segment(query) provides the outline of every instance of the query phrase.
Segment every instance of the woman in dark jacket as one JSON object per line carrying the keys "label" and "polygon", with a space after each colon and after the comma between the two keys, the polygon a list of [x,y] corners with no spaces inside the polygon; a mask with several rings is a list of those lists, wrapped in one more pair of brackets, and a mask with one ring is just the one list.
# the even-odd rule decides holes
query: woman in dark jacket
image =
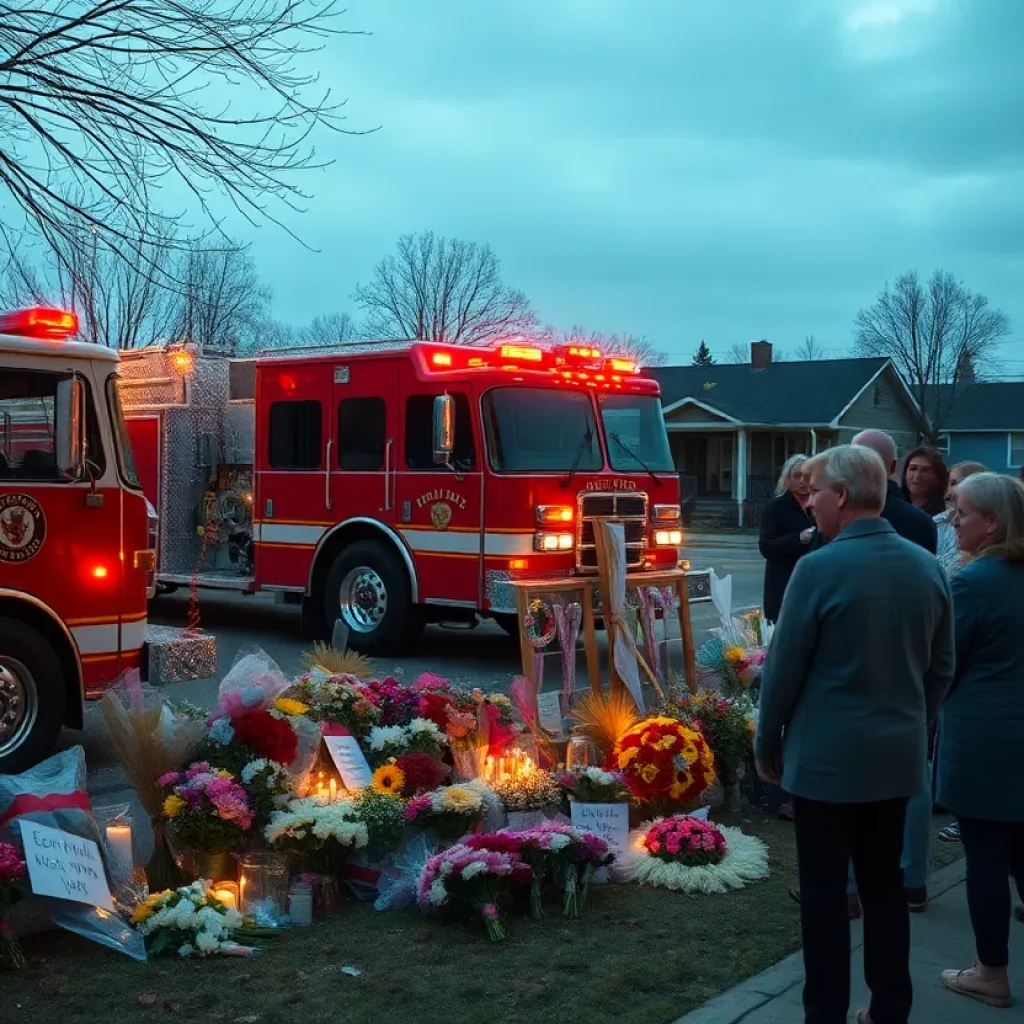
{"label": "woman in dark jacket", "polygon": [[949,472],[942,456],[935,448],[921,447],[910,452],[904,459],[900,486],[904,498],[909,502],[933,517],[941,514],[946,510],[945,500],[949,479]]}
{"label": "woman in dark jacket", "polygon": [[1024,683],[1024,487],[1020,482],[999,474],[981,473],[969,477],[958,486],[954,524],[960,549],[972,559],[951,581],[956,627],[956,670],[953,685],[940,713],[938,765],[938,801],[957,817],[966,861],[966,890],[978,961],[972,969],[944,971],[941,980],[947,988],[995,1006],[1010,1006],[1010,988],[1007,972],[1011,909],[1010,875],[1021,889],[1024,881]]}
{"label": "woman in dark jacket", "polygon": [[801,470],[807,456],[795,455],[784,464],[776,490],[776,495],[763,509],[758,549],[766,560],[763,599],[763,614],[770,623],[777,621],[786,587],[798,560],[810,550],[814,534],[814,522],[806,508],[809,498],[809,488]]}

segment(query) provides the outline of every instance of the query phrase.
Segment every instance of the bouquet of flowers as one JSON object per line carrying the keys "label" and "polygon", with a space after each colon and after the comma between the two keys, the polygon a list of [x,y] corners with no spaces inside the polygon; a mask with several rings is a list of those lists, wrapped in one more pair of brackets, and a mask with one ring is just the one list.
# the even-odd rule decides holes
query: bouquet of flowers
{"label": "bouquet of flowers", "polygon": [[291,800],[285,809],[274,813],[264,831],[264,837],[273,849],[286,855],[297,865],[321,875],[337,875],[351,851],[366,848],[369,843],[369,828],[361,816],[358,801],[340,800],[330,803],[321,803],[314,797]]}
{"label": "bouquet of flowers", "polygon": [[395,758],[395,765],[402,773],[402,796],[413,796],[436,789],[445,783],[451,773],[451,768],[429,755],[420,753],[408,753]]}
{"label": "bouquet of flowers", "polygon": [[423,912],[436,912],[455,903],[467,904],[482,916],[491,941],[500,941],[508,935],[500,916],[499,905],[512,884],[529,884],[533,873],[517,853],[473,848],[459,844],[429,858],[417,882],[417,903]]}
{"label": "bouquet of flowers", "polygon": [[561,799],[561,791],[558,783],[548,771],[536,770],[505,778],[494,785],[494,789],[508,812],[520,812],[543,811],[558,805]]}
{"label": "bouquet of flowers", "polygon": [[361,685],[360,689],[365,696],[378,709],[378,721],[381,726],[405,725],[417,716],[421,697],[413,688],[403,686],[392,677],[381,680],[372,680]]}
{"label": "bouquet of flowers", "polygon": [[448,736],[432,719],[415,717],[405,725],[376,726],[371,729],[366,742],[372,759],[379,761],[397,757],[410,752],[426,754],[439,760],[443,757],[448,743]]}
{"label": "bouquet of flowers", "polygon": [[16,939],[11,934],[9,920],[10,910],[22,895],[20,888],[17,884],[27,873],[26,862],[21,858],[17,849],[12,843],[0,842],[0,968],[16,969],[25,965],[25,958]]}
{"label": "bouquet of flowers", "polygon": [[714,754],[701,732],[675,719],[660,716],[645,719],[630,728],[619,738],[610,756],[611,767],[623,772],[635,799],[644,802],[694,803],[715,780]]}
{"label": "bouquet of flowers", "polygon": [[756,694],[760,681],[767,652],[765,648],[745,646],[741,643],[729,643],[721,637],[714,636],[703,644],[697,655],[697,664],[719,678],[727,692],[733,695]]}
{"label": "bouquet of flowers", "polygon": [[234,909],[219,902],[205,881],[197,881],[191,885],[155,893],[142,902],[133,913],[131,921],[143,935],[148,953],[152,956],[174,951],[185,958],[195,955],[203,957],[218,953],[236,955],[251,955],[257,951],[230,941],[230,934],[242,925],[242,916]]}
{"label": "bouquet of flowers", "polygon": [[367,854],[371,860],[378,860],[397,849],[400,844],[405,826],[405,809],[404,802],[396,796],[378,790],[371,786],[361,792],[357,801],[356,816],[366,827],[368,839],[367,846]]}
{"label": "bouquet of flowers", "polygon": [[542,917],[542,885],[549,880],[563,895],[563,915],[577,919],[588,892],[590,882],[596,870],[611,863],[615,859],[607,842],[596,834],[567,825],[553,822],[546,822],[525,830],[505,829],[493,834],[467,837],[464,844],[471,848],[515,854],[531,867],[533,874],[531,889],[531,910],[534,917]]}
{"label": "bouquet of flowers", "polygon": [[768,877],[768,848],[759,838],[746,835],[738,828],[719,826],[694,816],[680,815],[645,823],[631,835],[628,851],[621,857],[617,869],[622,880],[637,882],[684,892],[712,894],[743,887],[751,882]]}
{"label": "bouquet of flowers", "polygon": [[239,776],[249,796],[250,804],[254,813],[254,822],[256,830],[261,831],[269,821],[272,813],[285,807],[293,794],[293,780],[281,764],[264,758],[258,758],[247,763],[242,769]]}
{"label": "bouquet of flowers", "polygon": [[460,785],[456,784],[442,787],[413,798],[406,804],[405,813],[406,822],[422,829],[432,829],[444,838],[458,838],[473,830],[485,816],[487,810],[483,787],[471,784]]}
{"label": "bouquet of flowers", "polygon": [[283,695],[286,699],[298,701],[308,707],[307,716],[318,722],[332,722],[345,728],[362,743],[373,727],[380,723],[380,711],[367,694],[362,683],[356,676],[347,674],[326,676],[319,673],[305,673]]}
{"label": "bouquet of flowers", "polygon": [[572,771],[563,772],[559,777],[559,783],[564,791],[571,799],[584,803],[628,803],[631,799],[631,793],[625,776],[622,772],[605,770],[598,767],[587,767],[578,772]]}
{"label": "bouquet of flowers", "polygon": [[736,783],[740,768],[747,758],[751,748],[750,724],[754,716],[754,705],[749,696],[725,697],[713,690],[702,690],[695,694],[687,694],[666,706],[666,711],[699,730],[710,746],[714,755],[716,772],[724,785],[730,786]]}
{"label": "bouquet of flowers", "polygon": [[185,772],[170,772],[158,779],[157,784],[164,792],[162,813],[177,840],[185,847],[207,853],[224,853],[239,849],[244,843],[255,819],[255,813],[246,790],[231,772],[212,769],[208,762],[193,763]]}

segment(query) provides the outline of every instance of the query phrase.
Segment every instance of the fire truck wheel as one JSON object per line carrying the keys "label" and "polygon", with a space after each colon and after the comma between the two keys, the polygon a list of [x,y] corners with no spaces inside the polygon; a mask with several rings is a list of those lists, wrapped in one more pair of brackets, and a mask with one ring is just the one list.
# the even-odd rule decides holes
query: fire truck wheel
{"label": "fire truck wheel", "polygon": [[406,570],[395,555],[382,544],[372,541],[360,541],[344,549],[337,558],[327,576],[325,591],[325,613],[327,622],[333,622],[340,617],[349,628],[348,645],[352,650],[371,655],[395,655],[405,649],[418,632],[420,619],[412,605],[411,590]]}
{"label": "fire truck wheel", "polygon": [[61,731],[66,700],[62,667],[56,654],[39,633],[23,622],[10,618],[0,618],[0,774],[20,773],[50,755]]}

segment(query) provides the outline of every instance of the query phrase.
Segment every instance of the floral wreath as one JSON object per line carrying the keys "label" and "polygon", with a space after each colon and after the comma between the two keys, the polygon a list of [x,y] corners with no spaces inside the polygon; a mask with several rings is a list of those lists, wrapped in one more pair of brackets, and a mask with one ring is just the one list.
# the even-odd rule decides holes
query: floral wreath
{"label": "floral wreath", "polygon": [[636,799],[646,801],[665,798],[682,803],[694,802],[716,779],[713,752],[700,731],[675,719],[664,717],[653,717],[644,720],[625,731],[616,743],[609,758],[610,767],[624,773],[627,782]]}

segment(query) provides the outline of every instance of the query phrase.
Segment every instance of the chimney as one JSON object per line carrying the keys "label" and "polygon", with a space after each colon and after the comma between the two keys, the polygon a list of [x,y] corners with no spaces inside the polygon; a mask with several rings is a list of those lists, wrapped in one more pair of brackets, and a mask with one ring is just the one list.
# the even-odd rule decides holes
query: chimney
{"label": "chimney", "polygon": [[751,360],[752,368],[756,370],[767,368],[772,362],[773,347],[771,343],[765,340],[751,342]]}

